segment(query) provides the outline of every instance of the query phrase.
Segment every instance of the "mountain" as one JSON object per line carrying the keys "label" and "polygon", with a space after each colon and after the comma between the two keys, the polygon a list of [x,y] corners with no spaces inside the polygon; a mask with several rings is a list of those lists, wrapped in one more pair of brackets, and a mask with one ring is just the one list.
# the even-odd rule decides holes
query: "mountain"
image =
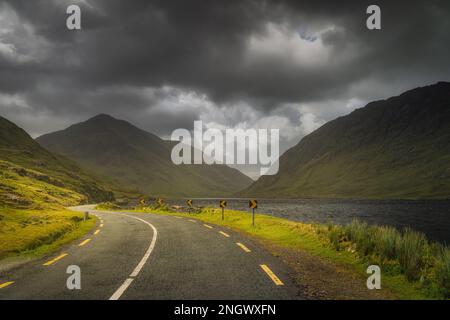
{"label": "mountain", "polygon": [[46,148],[76,161],[85,168],[93,171],[110,180],[112,184],[131,187],[153,196],[172,197],[180,196],[193,197],[209,197],[230,195],[250,185],[252,180],[237,170],[224,165],[174,165],[170,158],[173,142],[166,141],[150,133],[140,129],[125,121],[116,119],[108,115],[100,114],[84,122],[73,125],[64,130],[44,135],[36,139],[40,144]]}
{"label": "mountain", "polygon": [[384,198],[450,198],[450,83],[440,82],[433,85],[412,90],[386,100],[372,102],[363,108],[329,122],[304,138],[280,157],[280,168],[278,174],[273,176],[263,176],[241,193],[242,196],[265,197],[277,197]]}
{"label": "mountain", "polygon": [[0,187],[0,205],[11,207],[19,206],[25,208],[31,206],[37,208],[46,201],[56,203],[60,205],[75,204],[82,202],[103,201],[112,199],[112,193],[106,189],[82,170],[73,162],[61,156],[54,155],[42,147],[23,130],[5,118],[0,117],[0,174],[1,178]]}

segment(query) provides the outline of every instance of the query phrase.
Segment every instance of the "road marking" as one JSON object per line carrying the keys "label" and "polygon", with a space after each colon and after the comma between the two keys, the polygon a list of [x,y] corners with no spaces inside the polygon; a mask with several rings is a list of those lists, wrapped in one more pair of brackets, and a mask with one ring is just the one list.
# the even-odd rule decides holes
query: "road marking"
{"label": "road marking", "polygon": [[86,245],[89,241],[90,243],[91,239],[87,239],[85,240],[79,244],[80,247]]}
{"label": "road marking", "polygon": [[196,221],[191,219],[188,219],[188,221],[195,223],[196,223]]}
{"label": "road marking", "polygon": [[134,279],[132,278],[127,278],[124,282],[114,293],[109,299],[110,300],[118,300],[127,289],[130,285]]}
{"label": "road marking", "polygon": [[209,225],[205,224],[204,225],[204,226],[210,229],[213,229],[213,227]]}
{"label": "road marking", "polygon": [[97,229],[94,233],[94,235],[97,235],[100,231],[100,229]]}
{"label": "road marking", "polygon": [[54,264],[54,263],[68,255],[67,253],[64,253],[59,256],[43,264],[43,266],[48,266]]}
{"label": "road marking", "polygon": [[244,251],[248,253],[252,251],[251,250],[243,244],[238,242],[238,243],[235,244],[238,246]]}
{"label": "road marking", "polygon": [[108,300],[118,300],[131,284],[133,280],[132,278],[136,277],[139,273],[147,261],[151,254],[155,246],[156,241],[157,237],[157,229],[149,222],[139,218],[125,214],[123,215],[140,221],[146,224],[153,229],[153,235],[152,240],[149,247],[141,260],[130,275],[118,289],[114,293]]}
{"label": "road marking", "polygon": [[226,237],[230,237],[231,236],[226,233],[222,231],[219,231],[219,233]]}
{"label": "road marking", "polygon": [[99,227],[102,228],[104,225],[102,222]]}
{"label": "road marking", "polygon": [[259,265],[277,286],[281,286],[285,284],[273,273],[273,272],[267,265],[263,264]]}
{"label": "road marking", "polygon": [[13,284],[15,282],[13,281],[8,281],[10,282],[1,283],[0,285],[0,289],[7,287]]}

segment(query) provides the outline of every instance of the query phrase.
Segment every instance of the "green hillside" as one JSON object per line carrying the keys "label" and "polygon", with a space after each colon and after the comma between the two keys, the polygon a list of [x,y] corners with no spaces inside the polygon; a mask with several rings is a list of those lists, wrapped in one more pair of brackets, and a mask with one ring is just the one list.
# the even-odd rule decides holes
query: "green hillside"
{"label": "green hillside", "polygon": [[81,123],[76,124],[64,130],[48,134],[37,138],[38,142],[51,151],[65,156],[76,161],[86,169],[95,172],[112,184],[135,188],[148,195],[171,197],[202,197],[225,196],[236,192],[248,186],[253,181],[237,170],[223,165],[178,165],[173,164],[170,157],[172,144],[148,132],[141,130],[127,122],[102,114]]}
{"label": "green hillside", "polygon": [[86,196],[66,188],[55,179],[40,172],[22,167],[6,161],[0,161],[0,174],[1,178],[0,187],[0,205],[4,208],[26,209],[35,210],[57,208],[61,208],[65,206],[75,205],[88,201]]}
{"label": "green hillside", "polygon": [[82,214],[64,209],[64,206],[75,205],[87,201],[87,196],[81,194],[62,186],[52,178],[40,172],[4,161],[0,161],[0,259],[21,254],[34,255],[39,255],[50,251],[81,236],[96,224],[94,219],[83,221]]}
{"label": "green hillside", "polygon": [[369,103],[366,107],[356,110],[350,114],[331,121],[304,138],[294,147],[281,156],[279,174],[262,177],[242,193],[243,196],[266,197],[392,198],[450,198],[450,83],[441,82],[434,85],[415,89],[385,100]]}
{"label": "green hillside", "polygon": [[[55,186],[71,190],[84,196],[86,202],[96,202],[111,199],[112,193],[108,191],[100,184],[83,171],[73,162],[61,156],[55,155],[44,149],[37,143],[23,130],[4,118],[0,117],[0,160],[3,160],[3,166],[9,164],[23,176],[29,175],[29,178]],[[16,169],[21,167],[23,169]]]}
{"label": "green hillside", "polygon": [[82,214],[66,210],[64,207],[83,203],[108,200],[112,199],[112,194],[91,178],[72,162],[60,156],[56,156],[44,149],[38,144],[24,131],[11,122],[0,117],[0,259],[25,253],[34,255],[44,253],[52,250],[79,237],[89,230],[95,223],[94,219],[83,221]]}

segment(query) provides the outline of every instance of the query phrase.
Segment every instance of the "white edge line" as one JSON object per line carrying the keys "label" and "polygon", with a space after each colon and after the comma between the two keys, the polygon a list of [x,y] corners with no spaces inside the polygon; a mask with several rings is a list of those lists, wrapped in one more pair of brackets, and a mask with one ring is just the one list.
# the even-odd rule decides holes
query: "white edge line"
{"label": "white edge line", "polygon": [[123,214],[123,215],[140,221],[146,224],[151,227],[153,231],[153,235],[152,240],[149,247],[141,260],[130,275],[124,282],[115,292],[110,298],[109,300],[118,300],[126,290],[129,286],[133,280],[132,278],[136,277],[139,273],[147,261],[151,254],[155,246],[156,241],[157,237],[157,229],[150,223],[142,219],[129,215]]}
{"label": "white edge line", "polygon": [[127,289],[134,279],[130,278],[127,278],[124,282],[115,292],[109,299],[110,300],[118,300]]}

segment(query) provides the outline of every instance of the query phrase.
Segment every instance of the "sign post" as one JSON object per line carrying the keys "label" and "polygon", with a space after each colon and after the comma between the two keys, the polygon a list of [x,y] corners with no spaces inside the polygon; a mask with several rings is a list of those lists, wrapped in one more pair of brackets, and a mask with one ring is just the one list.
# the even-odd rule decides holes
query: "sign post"
{"label": "sign post", "polygon": [[219,204],[222,210],[222,220],[224,220],[224,209],[227,205],[227,202],[224,200],[220,200]]}
{"label": "sign post", "polygon": [[156,201],[159,206],[163,206],[164,204],[164,200],[161,198],[157,198],[157,200]]}
{"label": "sign post", "polygon": [[193,200],[192,199],[188,199],[186,202],[189,207],[189,212],[193,207]]}
{"label": "sign post", "polygon": [[253,209],[252,210],[252,226],[254,226],[255,212],[255,208],[256,210],[258,206],[257,205],[257,200],[249,200],[249,208]]}

